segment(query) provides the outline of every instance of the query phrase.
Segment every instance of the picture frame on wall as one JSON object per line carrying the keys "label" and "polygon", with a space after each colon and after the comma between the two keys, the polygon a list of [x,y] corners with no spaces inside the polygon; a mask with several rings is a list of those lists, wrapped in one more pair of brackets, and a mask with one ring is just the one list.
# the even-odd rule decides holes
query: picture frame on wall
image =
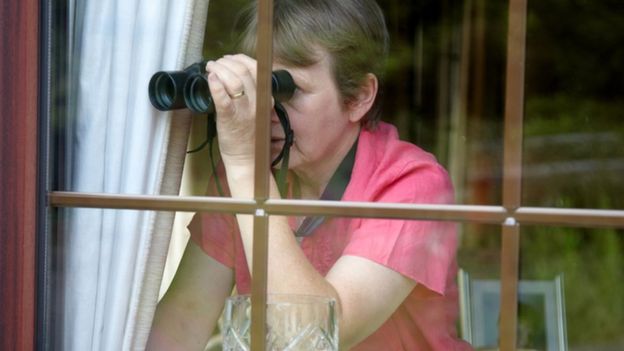
{"label": "picture frame on wall", "polygon": [[[567,351],[567,343],[563,283],[563,276],[559,275],[552,280],[520,280],[518,291],[518,305],[517,344],[519,350],[554,351]],[[460,293],[460,326],[462,337],[478,350],[496,350],[498,346],[498,335],[500,315],[500,281],[488,279],[472,279],[466,271],[460,270],[458,278]]]}

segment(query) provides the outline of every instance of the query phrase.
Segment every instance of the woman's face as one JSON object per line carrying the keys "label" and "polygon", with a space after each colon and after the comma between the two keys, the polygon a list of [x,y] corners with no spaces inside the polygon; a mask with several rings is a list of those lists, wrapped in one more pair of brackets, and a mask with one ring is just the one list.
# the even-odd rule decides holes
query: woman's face
{"label": "woman's face", "polygon": [[[332,74],[331,63],[328,54],[323,52],[319,61],[309,67],[292,67],[275,64],[273,70],[285,69],[291,73],[297,88],[291,99],[283,104],[288,114],[291,126],[294,133],[294,142],[290,151],[289,168],[304,177],[321,177],[326,172],[333,172],[333,165],[339,163],[345,155],[338,155],[342,150],[349,149],[359,128],[359,119],[354,121],[349,110],[343,102],[338,90]],[[273,158],[277,156],[281,150],[284,140],[284,132],[274,111],[272,119],[272,132],[271,153]]]}

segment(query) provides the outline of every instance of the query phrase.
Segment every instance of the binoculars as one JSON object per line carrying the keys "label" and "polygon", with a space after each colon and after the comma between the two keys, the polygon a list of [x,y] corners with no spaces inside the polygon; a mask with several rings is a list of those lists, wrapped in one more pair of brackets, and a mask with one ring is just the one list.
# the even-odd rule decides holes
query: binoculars
{"label": "binoculars", "polygon": [[[149,97],[152,104],[157,110],[166,111],[176,109],[187,108],[196,113],[214,113],[214,105],[210,92],[205,69],[207,61],[203,61],[192,64],[181,71],[161,71],[154,74],[150,80],[148,88]],[[271,81],[273,97],[278,101],[287,101],[292,95],[296,87],[294,82],[290,73],[284,70],[273,71]]]}

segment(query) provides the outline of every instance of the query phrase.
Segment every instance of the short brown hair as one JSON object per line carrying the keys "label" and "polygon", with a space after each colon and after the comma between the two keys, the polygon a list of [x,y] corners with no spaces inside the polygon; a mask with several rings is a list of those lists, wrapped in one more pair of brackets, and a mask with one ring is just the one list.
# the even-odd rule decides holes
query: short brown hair
{"label": "short brown hair", "polygon": [[[319,47],[327,51],[332,61],[333,75],[344,103],[351,101],[356,97],[367,74],[372,72],[381,82],[388,49],[388,34],[382,10],[374,0],[274,0],[274,56],[280,63],[303,67],[316,63],[320,58],[317,51]],[[240,41],[240,49],[253,56],[256,40],[256,7],[255,2],[244,13],[243,18],[246,28]],[[380,117],[379,97],[375,99],[375,103],[362,120],[363,126],[370,129],[375,127]]]}

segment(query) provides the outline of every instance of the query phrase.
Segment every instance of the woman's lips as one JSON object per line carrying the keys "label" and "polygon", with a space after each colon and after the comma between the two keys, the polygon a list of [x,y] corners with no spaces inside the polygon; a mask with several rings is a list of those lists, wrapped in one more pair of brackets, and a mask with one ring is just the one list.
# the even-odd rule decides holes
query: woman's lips
{"label": "woman's lips", "polygon": [[271,148],[272,148],[274,152],[278,152],[283,147],[284,143],[284,139],[282,138],[271,138]]}

